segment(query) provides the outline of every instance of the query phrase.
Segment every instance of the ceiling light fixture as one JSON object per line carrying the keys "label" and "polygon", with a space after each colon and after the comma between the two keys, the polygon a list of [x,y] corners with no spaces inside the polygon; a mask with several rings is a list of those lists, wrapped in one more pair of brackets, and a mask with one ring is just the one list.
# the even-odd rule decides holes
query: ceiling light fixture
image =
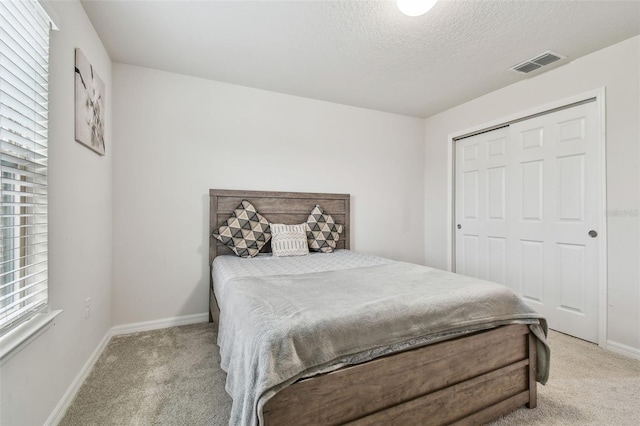
{"label": "ceiling light fixture", "polygon": [[401,12],[406,15],[414,17],[422,15],[428,12],[435,4],[438,0],[397,0],[397,5]]}

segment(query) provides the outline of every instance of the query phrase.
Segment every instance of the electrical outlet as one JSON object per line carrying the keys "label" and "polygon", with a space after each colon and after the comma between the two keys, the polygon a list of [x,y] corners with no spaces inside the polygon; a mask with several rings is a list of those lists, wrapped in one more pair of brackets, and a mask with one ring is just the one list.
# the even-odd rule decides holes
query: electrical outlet
{"label": "electrical outlet", "polygon": [[91,297],[87,297],[85,300],[85,319],[88,319],[91,315]]}

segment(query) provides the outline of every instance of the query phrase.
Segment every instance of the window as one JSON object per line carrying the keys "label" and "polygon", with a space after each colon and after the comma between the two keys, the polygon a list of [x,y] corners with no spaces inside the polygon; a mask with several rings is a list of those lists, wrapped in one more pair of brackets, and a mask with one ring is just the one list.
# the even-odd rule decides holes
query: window
{"label": "window", "polygon": [[49,34],[51,20],[35,0],[18,1],[0,1],[0,196],[0,336],[47,307],[48,294],[47,217],[47,155]]}

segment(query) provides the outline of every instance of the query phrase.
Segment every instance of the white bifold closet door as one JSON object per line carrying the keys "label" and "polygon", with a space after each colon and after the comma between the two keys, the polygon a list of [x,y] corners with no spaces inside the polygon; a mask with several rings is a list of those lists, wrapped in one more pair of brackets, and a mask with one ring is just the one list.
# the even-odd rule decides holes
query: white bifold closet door
{"label": "white bifold closet door", "polygon": [[598,300],[600,256],[597,232],[603,212],[600,149],[598,139],[596,102],[591,102],[511,124],[506,127],[459,140],[456,145],[455,213],[456,217],[456,272],[497,282],[508,286],[548,319],[551,328],[593,342],[598,342]]}

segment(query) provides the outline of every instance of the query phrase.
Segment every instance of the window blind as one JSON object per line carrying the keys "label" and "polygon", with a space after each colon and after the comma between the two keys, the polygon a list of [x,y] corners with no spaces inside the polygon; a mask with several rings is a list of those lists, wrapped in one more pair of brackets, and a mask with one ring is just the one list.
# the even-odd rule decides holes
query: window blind
{"label": "window blind", "polygon": [[0,236],[0,336],[46,307],[48,298],[47,187],[48,91],[49,32],[52,22],[35,0],[0,1],[0,195]]}

